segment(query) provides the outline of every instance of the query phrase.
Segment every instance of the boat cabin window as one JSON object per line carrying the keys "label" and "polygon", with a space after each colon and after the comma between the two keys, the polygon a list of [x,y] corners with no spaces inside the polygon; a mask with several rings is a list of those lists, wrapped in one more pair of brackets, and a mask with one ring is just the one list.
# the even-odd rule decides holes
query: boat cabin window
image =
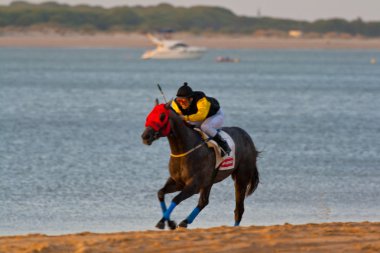
{"label": "boat cabin window", "polygon": [[189,46],[187,44],[183,43],[179,43],[177,44],[176,44],[170,47],[171,49],[182,48],[186,48]]}

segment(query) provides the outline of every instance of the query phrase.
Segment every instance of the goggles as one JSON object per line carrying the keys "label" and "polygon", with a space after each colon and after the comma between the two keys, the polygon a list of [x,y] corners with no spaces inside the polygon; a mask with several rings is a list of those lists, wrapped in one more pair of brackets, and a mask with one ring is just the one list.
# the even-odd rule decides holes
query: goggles
{"label": "goggles", "polygon": [[187,98],[181,97],[177,97],[176,100],[179,104],[185,104],[189,103],[189,99]]}

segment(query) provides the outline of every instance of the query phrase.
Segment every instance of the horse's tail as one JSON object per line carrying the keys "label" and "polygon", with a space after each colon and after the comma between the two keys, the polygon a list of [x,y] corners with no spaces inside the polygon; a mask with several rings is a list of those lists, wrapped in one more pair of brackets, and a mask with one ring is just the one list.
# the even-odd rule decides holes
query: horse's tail
{"label": "horse's tail", "polygon": [[256,155],[254,165],[252,168],[252,172],[249,184],[248,183],[246,195],[247,196],[251,195],[255,190],[256,190],[259,183],[259,174],[257,166],[257,159],[259,156],[260,152],[256,150],[255,149]]}

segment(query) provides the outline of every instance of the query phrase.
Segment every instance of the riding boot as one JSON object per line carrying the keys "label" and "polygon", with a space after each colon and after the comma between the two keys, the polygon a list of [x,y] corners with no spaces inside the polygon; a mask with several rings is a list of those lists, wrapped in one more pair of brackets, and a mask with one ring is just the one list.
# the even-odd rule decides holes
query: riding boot
{"label": "riding boot", "polygon": [[[231,151],[231,149],[228,144],[227,141],[222,138],[218,132],[212,139],[217,142],[217,143],[226,154],[229,155]],[[223,154],[222,156],[224,156]]]}

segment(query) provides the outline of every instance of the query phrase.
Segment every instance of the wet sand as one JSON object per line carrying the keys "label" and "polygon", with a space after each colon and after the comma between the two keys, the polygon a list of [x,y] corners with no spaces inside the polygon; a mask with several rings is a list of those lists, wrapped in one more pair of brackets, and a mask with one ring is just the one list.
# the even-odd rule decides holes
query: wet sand
{"label": "wet sand", "polygon": [[[380,38],[371,39],[361,38],[338,39],[336,38],[283,38],[265,37],[243,36],[205,35],[179,34],[175,35],[174,39],[182,40],[191,45],[219,49],[247,49],[251,48],[264,49],[380,49]],[[46,47],[69,48],[151,48],[155,46],[142,34],[133,33],[129,34],[121,33],[111,34],[99,33],[90,35],[74,33],[67,33],[63,34],[53,33],[40,33],[36,32],[24,33],[0,33],[0,47]]]}
{"label": "wet sand", "polygon": [[35,234],[19,236],[0,237],[0,253],[38,253],[61,253],[65,252],[80,253],[105,253],[110,252],[114,253],[129,252],[234,252],[238,253],[253,252],[350,252],[364,252],[371,253],[380,252],[380,222],[363,222],[359,223],[331,223],[296,225],[287,224],[274,226],[226,227],[218,227],[206,229],[180,229],[173,231],[146,231],[100,234],[86,232],[77,234],[50,236]]}

